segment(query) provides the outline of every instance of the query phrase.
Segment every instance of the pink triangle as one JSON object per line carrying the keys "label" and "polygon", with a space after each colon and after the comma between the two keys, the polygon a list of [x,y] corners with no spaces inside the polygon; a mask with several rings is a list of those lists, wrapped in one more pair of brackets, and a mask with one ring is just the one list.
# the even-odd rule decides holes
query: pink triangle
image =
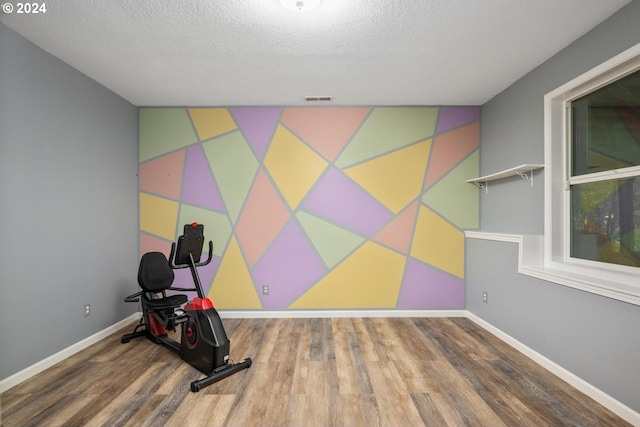
{"label": "pink triangle", "polygon": [[419,204],[417,200],[394,218],[395,219],[388,224],[375,235],[373,240],[388,246],[403,253],[408,254]]}
{"label": "pink triangle", "polygon": [[426,189],[445,175],[464,158],[479,146],[479,123],[475,122],[467,126],[440,135],[435,138],[431,150],[431,155],[423,188]]}
{"label": "pink triangle", "polygon": [[280,121],[290,130],[305,142],[314,148],[328,160],[333,161],[350,139],[370,112],[371,108],[299,108],[286,108]]}
{"label": "pink triangle", "polygon": [[236,229],[236,235],[245,255],[248,264],[251,268],[258,260],[290,218],[289,211],[263,169],[261,169],[258,174],[238,221]]}
{"label": "pink triangle", "polygon": [[140,233],[139,238],[139,256],[142,257],[142,255],[148,252],[160,252],[164,253],[166,257],[169,257],[171,245],[171,243],[166,240],[144,233]]}
{"label": "pink triangle", "polygon": [[175,199],[179,199],[182,180],[184,160],[185,154],[184,149],[143,163],[139,167],[139,184],[140,190],[164,196]]}

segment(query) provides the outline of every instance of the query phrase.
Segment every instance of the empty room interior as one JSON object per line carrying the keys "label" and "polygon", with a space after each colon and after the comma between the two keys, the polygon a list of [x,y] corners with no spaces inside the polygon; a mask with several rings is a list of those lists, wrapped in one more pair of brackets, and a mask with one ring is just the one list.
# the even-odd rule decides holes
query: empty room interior
{"label": "empty room interior", "polygon": [[[213,1],[62,0],[26,3],[2,0],[0,21],[0,424],[4,426],[50,425],[395,426],[640,425],[640,0],[490,1],[281,0]],[[161,269],[143,269],[142,255],[159,252],[161,267],[183,291],[167,290],[161,308],[159,288],[145,288]],[[207,345],[222,359],[201,369],[189,354]],[[138,325],[141,338],[124,339]],[[223,377],[199,387],[209,375]]]}

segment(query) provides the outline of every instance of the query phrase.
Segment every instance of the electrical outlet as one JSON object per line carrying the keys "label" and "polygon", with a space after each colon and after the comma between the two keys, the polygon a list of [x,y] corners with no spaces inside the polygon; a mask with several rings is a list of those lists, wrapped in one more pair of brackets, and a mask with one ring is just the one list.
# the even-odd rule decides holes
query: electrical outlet
{"label": "electrical outlet", "polygon": [[263,295],[269,295],[269,285],[263,285],[262,290]]}
{"label": "electrical outlet", "polygon": [[86,317],[90,315],[91,314],[90,309],[90,304],[86,304],[84,308],[84,317]]}
{"label": "electrical outlet", "polygon": [[486,292],[483,292],[483,301],[484,303],[488,303],[488,292],[484,291]]}

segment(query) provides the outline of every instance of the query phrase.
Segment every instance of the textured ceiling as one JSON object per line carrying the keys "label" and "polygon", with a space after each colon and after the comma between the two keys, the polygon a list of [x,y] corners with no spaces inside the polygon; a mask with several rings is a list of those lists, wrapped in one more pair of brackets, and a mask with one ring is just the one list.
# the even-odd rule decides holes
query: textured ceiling
{"label": "textured ceiling", "polygon": [[481,105],[625,5],[629,0],[324,0],[315,10],[305,13],[288,12],[275,0],[51,0],[46,2],[47,13],[36,15],[0,14],[0,21],[44,49],[136,105],[145,106],[173,106],[302,105],[306,95],[334,96],[333,101],[310,105]]}

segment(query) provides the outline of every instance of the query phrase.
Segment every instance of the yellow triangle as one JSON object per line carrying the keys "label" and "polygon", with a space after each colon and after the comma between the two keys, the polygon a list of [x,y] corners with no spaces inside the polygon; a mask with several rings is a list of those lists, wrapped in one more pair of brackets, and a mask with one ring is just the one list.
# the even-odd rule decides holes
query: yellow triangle
{"label": "yellow triangle", "polygon": [[317,180],[327,166],[327,162],[285,128],[279,125],[264,160],[264,163],[291,209],[295,209],[300,202]]}
{"label": "yellow triangle", "polygon": [[312,288],[291,304],[289,308],[305,309],[315,308],[395,308],[402,279],[406,258],[399,254],[372,242],[368,242],[333,270]]}
{"label": "yellow triangle", "polygon": [[428,208],[421,206],[416,224],[411,251],[411,256],[435,267],[450,273],[460,278],[464,278],[464,233],[444,220]]}
{"label": "yellow triangle", "polygon": [[229,112],[226,108],[198,108],[188,110],[199,138],[202,141],[234,130],[238,127]]}
{"label": "yellow triangle", "polygon": [[377,158],[362,164],[344,170],[344,172],[393,212],[397,214],[420,195],[432,140],[429,139],[408,147]]}
{"label": "yellow triangle", "polygon": [[174,201],[141,192],[139,198],[140,214],[139,212],[140,229],[151,234],[170,240],[174,240],[175,230],[175,225],[178,217],[179,203]]}
{"label": "yellow triangle", "polygon": [[233,236],[224,255],[208,295],[212,300],[216,308],[227,309],[262,309],[261,302],[257,294],[251,277],[243,258],[235,236]]}

